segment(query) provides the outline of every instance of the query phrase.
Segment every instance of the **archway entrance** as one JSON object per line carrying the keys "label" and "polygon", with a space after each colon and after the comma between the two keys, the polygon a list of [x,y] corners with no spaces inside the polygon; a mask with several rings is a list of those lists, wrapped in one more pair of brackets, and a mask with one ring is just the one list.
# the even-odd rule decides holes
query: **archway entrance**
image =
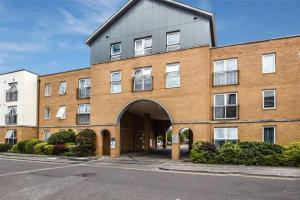
{"label": "archway entrance", "polygon": [[180,141],[180,157],[184,159],[188,158],[190,152],[192,148],[193,142],[193,133],[191,129],[187,128],[182,128],[179,133]]}
{"label": "archway entrance", "polygon": [[128,154],[133,155],[133,153],[150,156],[157,157],[171,158],[171,150],[167,149],[166,140],[166,132],[172,124],[172,119],[169,114],[162,105],[157,102],[149,100],[139,100],[131,103],[126,106],[120,114],[118,121],[120,128],[120,146],[121,154]]}
{"label": "archway entrance", "polygon": [[111,139],[111,135],[109,131],[105,129],[106,130],[102,130],[101,132],[102,136],[102,155],[108,155],[109,157],[110,153],[110,147]]}

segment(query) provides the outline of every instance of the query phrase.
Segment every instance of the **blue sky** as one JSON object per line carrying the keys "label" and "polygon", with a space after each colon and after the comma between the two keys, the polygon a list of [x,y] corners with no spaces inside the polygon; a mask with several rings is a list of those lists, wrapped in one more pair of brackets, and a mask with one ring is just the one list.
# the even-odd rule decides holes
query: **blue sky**
{"label": "blue sky", "polygon": [[[84,40],[97,28],[128,0],[0,0],[0,73],[24,68],[40,74],[45,74],[80,68],[89,66],[89,48],[84,44]],[[300,34],[300,0],[179,0],[182,2],[211,11],[215,13],[218,45],[222,45],[252,41],[284,36],[291,35]]]}

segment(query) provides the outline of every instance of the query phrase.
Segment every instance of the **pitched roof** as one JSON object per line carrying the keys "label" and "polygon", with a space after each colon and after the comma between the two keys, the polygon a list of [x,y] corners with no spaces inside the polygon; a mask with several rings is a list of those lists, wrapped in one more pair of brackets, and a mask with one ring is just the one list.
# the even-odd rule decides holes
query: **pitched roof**
{"label": "pitched roof", "polygon": [[[106,30],[117,20],[125,13],[134,5],[141,0],[130,0],[122,7],[112,16],[101,26],[93,33],[89,36],[85,43],[90,46],[98,37],[100,35]],[[185,10],[196,13],[200,15],[208,18],[210,22],[211,35],[212,41],[212,46],[216,46],[215,24],[214,19],[214,14],[210,12],[200,9],[181,3],[177,2],[173,0],[156,0]]]}

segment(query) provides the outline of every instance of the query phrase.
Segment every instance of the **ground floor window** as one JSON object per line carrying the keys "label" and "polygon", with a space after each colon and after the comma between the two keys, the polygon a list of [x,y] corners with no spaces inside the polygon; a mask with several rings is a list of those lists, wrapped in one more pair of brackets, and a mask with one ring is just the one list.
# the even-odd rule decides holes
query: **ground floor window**
{"label": "ground floor window", "polygon": [[17,142],[17,134],[16,130],[9,130],[6,132],[5,139],[5,143],[8,144],[16,144]]}
{"label": "ground floor window", "polygon": [[48,140],[51,135],[50,131],[49,130],[45,130],[44,133],[44,141],[48,141]]}
{"label": "ground floor window", "polygon": [[214,131],[214,142],[217,146],[221,146],[227,141],[229,141],[233,143],[237,143],[238,139],[238,132],[237,128],[215,128]]}
{"label": "ground floor window", "polygon": [[275,126],[266,126],[268,127],[263,127],[263,142],[274,144],[275,144]]}

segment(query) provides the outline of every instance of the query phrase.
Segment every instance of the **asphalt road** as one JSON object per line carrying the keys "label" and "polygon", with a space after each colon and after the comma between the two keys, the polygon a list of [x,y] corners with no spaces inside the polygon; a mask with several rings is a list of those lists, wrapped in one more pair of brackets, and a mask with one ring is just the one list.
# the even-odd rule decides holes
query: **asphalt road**
{"label": "asphalt road", "polygon": [[78,199],[99,200],[103,199],[128,200],[145,200],[149,199],[158,200],[222,200],[253,199],[257,200],[270,199],[287,200],[292,199],[299,200],[300,194],[300,181],[289,179],[278,179],[251,177],[235,176],[210,175],[159,171],[156,167],[162,163],[135,162],[93,162],[77,164],[56,164],[37,162],[0,159],[0,199],[7,200],[30,200],[34,199],[51,200],[74,200]]}

